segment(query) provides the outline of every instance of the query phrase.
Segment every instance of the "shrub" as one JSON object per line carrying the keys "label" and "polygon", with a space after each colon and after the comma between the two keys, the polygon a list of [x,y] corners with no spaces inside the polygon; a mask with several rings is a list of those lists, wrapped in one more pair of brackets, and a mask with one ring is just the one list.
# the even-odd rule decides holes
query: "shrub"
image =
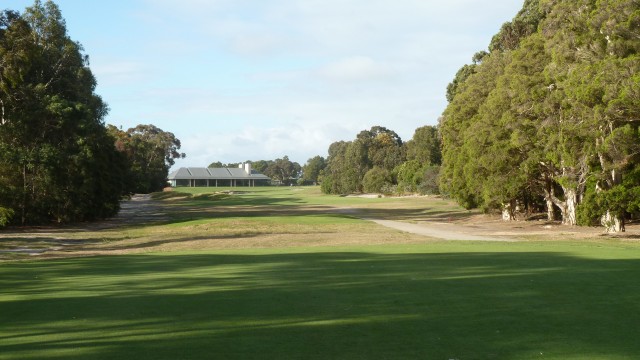
{"label": "shrub", "polygon": [[14,210],[8,208],[0,207],[0,228],[2,228],[8,225],[11,221],[14,215]]}
{"label": "shrub", "polygon": [[392,178],[390,173],[385,169],[378,167],[374,167],[366,173],[364,177],[363,182],[364,191],[372,193],[378,193],[382,192],[383,188],[388,185],[392,185]]}
{"label": "shrub", "polygon": [[422,175],[422,179],[417,189],[420,194],[425,195],[432,195],[439,194],[439,178],[440,166],[429,166],[423,169]]}

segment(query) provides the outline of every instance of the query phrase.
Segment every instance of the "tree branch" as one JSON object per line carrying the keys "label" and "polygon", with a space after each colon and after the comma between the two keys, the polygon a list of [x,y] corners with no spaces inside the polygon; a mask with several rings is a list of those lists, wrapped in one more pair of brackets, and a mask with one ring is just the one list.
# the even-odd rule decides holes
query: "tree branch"
{"label": "tree branch", "polygon": [[0,97],[0,125],[4,125],[6,122],[5,115],[5,111],[4,102]]}

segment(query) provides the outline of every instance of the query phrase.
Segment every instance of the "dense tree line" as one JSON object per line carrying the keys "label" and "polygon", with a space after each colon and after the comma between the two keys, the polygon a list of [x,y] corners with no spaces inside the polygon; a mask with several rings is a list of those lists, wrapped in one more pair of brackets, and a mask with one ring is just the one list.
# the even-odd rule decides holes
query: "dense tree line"
{"label": "dense tree line", "polygon": [[440,142],[437,129],[432,126],[427,126],[417,129],[412,140],[404,143],[397,133],[384,127],[375,126],[368,130],[361,131],[353,141],[338,141],[330,145],[324,170],[320,173],[321,187],[323,192],[331,194],[342,194],[363,192],[388,193],[432,193],[437,192],[437,180],[441,156],[440,151]]}
{"label": "dense tree line", "polygon": [[138,170],[130,166],[139,162],[126,151],[118,151],[115,146],[116,138],[105,126],[103,120],[108,110],[107,106],[95,92],[96,81],[89,67],[88,57],[83,54],[82,46],[69,38],[60,10],[52,1],[45,2],[35,1],[34,5],[26,9],[23,14],[8,9],[0,13],[0,225],[84,221],[108,217],[117,213],[122,195],[138,190],[131,178]]}
{"label": "dense tree line", "polygon": [[601,222],[611,231],[624,230],[624,218],[639,211],[640,203],[640,72],[640,3],[636,0],[526,0],[521,11],[494,36],[488,51],[475,54],[472,65],[464,65],[447,89],[448,105],[440,122],[443,151],[441,189],[468,208],[500,209],[505,219],[514,219],[519,211],[545,210],[549,219],[561,218],[563,223],[591,225]]}

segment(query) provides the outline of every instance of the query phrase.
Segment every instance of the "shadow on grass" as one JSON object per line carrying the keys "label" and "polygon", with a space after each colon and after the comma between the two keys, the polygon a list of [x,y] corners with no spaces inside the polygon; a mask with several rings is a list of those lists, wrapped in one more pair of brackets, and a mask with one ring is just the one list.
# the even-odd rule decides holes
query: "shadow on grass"
{"label": "shadow on grass", "polygon": [[109,359],[120,358],[145,359],[328,359],[442,359],[637,358],[640,354],[639,331],[640,261],[589,259],[558,253],[424,253],[392,254],[353,252],[246,255],[189,254],[181,255],[137,255],[72,259],[44,262],[7,264],[0,266],[0,359]]}

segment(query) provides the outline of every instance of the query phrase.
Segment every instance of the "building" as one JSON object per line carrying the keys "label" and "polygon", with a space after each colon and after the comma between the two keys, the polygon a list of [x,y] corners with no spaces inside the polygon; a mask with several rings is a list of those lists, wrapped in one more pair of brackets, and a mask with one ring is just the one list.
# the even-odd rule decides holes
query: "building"
{"label": "building", "polygon": [[251,168],[251,164],[248,163],[244,164],[240,164],[238,168],[201,168],[191,167],[187,168],[183,167],[173,172],[169,175],[168,179],[172,187],[237,187],[242,186],[249,187],[270,185],[271,179],[267,176],[259,173]]}

